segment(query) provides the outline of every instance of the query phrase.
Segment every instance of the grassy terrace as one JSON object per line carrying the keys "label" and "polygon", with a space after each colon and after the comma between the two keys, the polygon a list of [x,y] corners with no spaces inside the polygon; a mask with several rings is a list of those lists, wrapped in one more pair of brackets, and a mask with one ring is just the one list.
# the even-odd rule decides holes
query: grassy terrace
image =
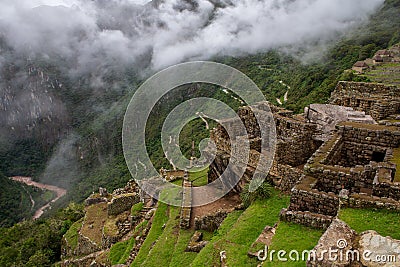
{"label": "grassy terrace", "polygon": [[266,225],[273,226],[279,219],[279,213],[282,208],[287,207],[289,200],[289,196],[280,195],[276,190],[271,198],[263,201],[257,201],[242,213],[238,211],[229,215],[221,227],[211,241],[199,254],[193,262],[191,266],[211,266],[218,265],[220,260],[219,251],[226,251],[227,261],[227,266],[257,266],[257,260],[253,258],[248,257],[247,253],[252,244],[260,234]]}
{"label": "grassy terrace", "polygon": [[198,172],[192,173],[189,172],[189,180],[192,181],[192,185],[196,187],[197,187],[209,184],[208,183],[208,168],[207,168],[203,170]]}
{"label": "grassy terrace", "polygon": [[366,72],[363,76],[366,77],[373,82],[377,82],[382,83],[389,85],[395,85],[399,86],[400,84],[400,63],[386,63],[381,65],[375,66],[375,68]]}
{"label": "grassy terrace", "polygon": [[318,242],[319,238],[321,237],[324,232],[323,230],[315,229],[296,224],[281,222],[278,227],[275,236],[273,237],[271,247],[270,245],[269,251],[275,250],[276,251],[283,250],[289,252],[293,250],[299,251],[300,255],[300,261],[291,261],[288,254],[283,257],[289,258],[287,262],[282,262],[277,260],[277,253],[273,254],[272,262],[269,258],[264,262],[263,266],[269,266],[267,267],[278,266],[305,266],[305,261],[301,261],[302,257],[302,251],[307,250],[312,250]]}
{"label": "grassy terrace", "polygon": [[169,216],[169,210],[167,205],[163,203],[160,203],[154,216],[151,228],[137,256],[131,266],[141,266],[145,262],[152,247],[153,243],[157,241],[163,232],[163,225],[168,222]]}
{"label": "grassy terrace", "polygon": [[187,230],[181,229],[179,232],[179,236],[175,245],[174,252],[173,252],[171,260],[169,264],[170,267],[186,267],[190,266],[190,265],[197,255],[197,253],[191,252],[185,252],[185,250],[190,240],[194,233],[194,231],[192,230]]}
{"label": "grassy terrace", "polygon": [[373,230],[377,231],[380,235],[385,236],[390,236],[396,239],[400,239],[400,232],[398,228],[400,221],[400,212],[384,210],[366,209],[342,209],[339,214],[339,218],[347,223],[348,225],[359,233],[368,230]]}
{"label": "grassy terrace", "polygon": [[110,260],[112,265],[120,264],[124,264],[128,259],[131,251],[135,244],[135,240],[136,239],[132,238],[131,239],[121,242],[119,242],[113,245],[110,250],[109,256],[109,260]]}
{"label": "grassy terrace", "polygon": [[148,222],[147,220],[144,220],[136,226],[133,232],[134,232],[133,236],[128,240],[116,243],[111,247],[108,258],[113,265],[120,264],[124,264],[128,259],[133,248],[136,243],[135,237],[143,235],[143,230],[147,228]]}
{"label": "grassy terrace", "polygon": [[[86,208],[86,215],[84,221],[81,231],[82,234],[87,237],[98,245],[101,245],[102,233],[105,222],[108,217],[107,212],[107,203],[101,203],[99,204],[93,205]],[[93,224],[93,227],[89,226]]]}
{"label": "grassy terrace", "polygon": [[[290,197],[282,194],[274,190],[272,198],[253,203],[246,211],[235,211],[228,215],[218,230],[213,233],[204,232],[204,240],[210,240],[209,244],[199,253],[184,252],[195,230],[185,230],[179,229],[179,207],[169,207],[161,202],[157,210],[148,236],[132,266],[168,266],[173,267],[202,266],[220,266],[220,251],[226,251],[228,266],[256,266],[258,262],[256,258],[250,258],[247,254],[252,244],[257,238],[267,224],[271,226],[279,221],[279,213],[282,208],[287,207]],[[281,222],[272,241],[271,249],[300,250],[311,249],[315,246],[323,231],[298,225]],[[122,259],[126,249],[131,246],[126,242],[119,247],[111,249],[118,249],[118,253],[114,253],[118,259]],[[277,262],[270,263],[266,261],[265,266],[304,266],[304,262],[282,264]],[[117,264],[120,261],[112,261]]]}
{"label": "grassy terrace", "polygon": [[194,260],[190,266],[212,266],[219,263],[219,251],[214,249],[215,245],[223,239],[227,233],[231,230],[233,226],[241,215],[243,211],[235,211],[230,213],[213,236],[210,243],[204,248],[200,252]]}
{"label": "grassy terrace", "polygon": [[157,266],[169,266],[174,250],[175,244],[177,241],[179,230],[179,208],[175,207],[168,207],[169,214],[169,218],[166,224],[164,229],[155,244],[151,249],[148,254],[146,259],[141,266],[150,266],[148,267]]}

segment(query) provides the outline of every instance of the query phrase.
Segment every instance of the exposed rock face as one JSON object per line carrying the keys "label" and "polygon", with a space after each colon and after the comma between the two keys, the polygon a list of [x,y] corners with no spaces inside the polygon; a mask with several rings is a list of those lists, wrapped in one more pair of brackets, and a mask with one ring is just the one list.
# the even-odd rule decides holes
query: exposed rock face
{"label": "exposed rock face", "polygon": [[[349,251],[353,249],[353,242],[356,236],[356,232],[350,228],[347,224],[342,221],[338,219],[335,219],[327,230],[322,236],[314,249],[316,256],[313,260],[312,256],[307,262],[307,266],[350,266],[351,261],[345,256],[340,258],[340,254],[346,255],[346,251]],[[330,254],[325,251],[334,251],[333,255],[328,255]]]}
{"label": "exposed rock face", "polygon": [[359,235],[345,223],[339,219],[335,219],[327,230],[323,235],[314,249],[315,253],[309,255],[315,255],[315,259],[311,258],[307,261],[307,266],[366,266],[371,267],[394,266],[400,266],[400,240],[395,240],[390,237],[384,237],[373,231],[368,231],[364,232]]}
{"label": "exposed rock face", "polygon": [[154,213],[155,213],[156,209],[154,208],[150,210],[146,213],[144,218],[147,220],[150,220]]}
{"label": "exposed rock face", "polygon": [[374,267],[391,266],[400,266],[400,240],[395,240],[390,237],[384,237],[380,235],[374,231],[367,231],[362,233],[359,239],[359,249],[360,255],[368,254],[367,257],[361,257],[361,261],[363,265],[368,266]]}
{"label": "exposed rock face", "polygon": [[30,63],[27,67],[21,69],[12,65],[7,68],[0,69],[0,74],[2,77],[0,84],[0,110],[3,114],[0,118],[0,126],[2,133],[11,139],[36,138],[44,144],[53,144],[67,133],[69,129],[70,120],[66,106],[56,92],[62,88],[63,84],[56,79],[53,75],[47,73],[47,71]]}

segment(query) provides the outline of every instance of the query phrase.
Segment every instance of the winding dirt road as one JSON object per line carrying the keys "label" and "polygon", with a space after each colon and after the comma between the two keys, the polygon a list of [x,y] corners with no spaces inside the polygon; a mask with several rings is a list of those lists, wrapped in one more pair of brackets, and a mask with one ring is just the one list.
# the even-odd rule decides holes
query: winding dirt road
{"label": "winding dirt road", "polygon": [[36,211],[33,217],[34,220],[39,219],[43,214],[46,209],[50,207],[51,203],[53,203],[60,199],[62,197],[66,195],[67,191],[67,190],[64,189],[56,186],[44,184],[33,181],[31,177],[14,176],[16,177],[14,177],[9,178],[15,181],[23,183],[27,185],[32,186],[43,189],[46,189],[52,191],[56,193],[56,197],[48,203],[42,207],[37,210]]}

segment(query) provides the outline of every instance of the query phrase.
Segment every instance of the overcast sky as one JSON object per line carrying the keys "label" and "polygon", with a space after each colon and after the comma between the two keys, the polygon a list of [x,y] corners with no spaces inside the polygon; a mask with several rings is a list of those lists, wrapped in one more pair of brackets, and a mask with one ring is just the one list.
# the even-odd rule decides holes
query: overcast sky
{"label": "overcast sky", "polygon": [[382,4],[385,0],[212,0],[224,8],[217,8],[208,0],[192,0],[194,7],[182,0],[159,1],[157,5],[146,4],[146,0],[27,0],[1,0],[0,5],[0,33],[17,53],[45,57],[60,56],[71,62],[71,72],[90,72],[102,66],[133,64],[145,55],[151,57],[151,67],[155,70],[177,63],[189,60],[206,59],[216,55],[239,55],[245,53],[253,53],[283,46],[297,46],[316,41],[323,42],[363,21]]}

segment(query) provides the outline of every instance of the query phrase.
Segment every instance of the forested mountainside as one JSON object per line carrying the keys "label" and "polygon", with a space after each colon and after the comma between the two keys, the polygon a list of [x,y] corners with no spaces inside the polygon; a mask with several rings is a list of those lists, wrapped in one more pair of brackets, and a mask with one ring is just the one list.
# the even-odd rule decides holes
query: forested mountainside
{"label": "forested mountainside", "polygon": [[[67,74],[62,58],[41,59],[17,58],[3,41],[1,43],[5,61],[2,65],[2,88],[1,107],[5,114],[1,133],[0,166],[3,173],[7,176],[20,175],[29,176],[46,183],[55,184],[70,190],[62,205],[71,200],[81,201],[98,186],[114,188],[122,185],[130,177],[122,155],[121,136],[122,119],[128,102],[144,76],[139,74],[136,68],[129,67],[117,70],[110,68],[103,74],[101,83],[96,83],[96,73],[72,78]],[[213,60],[224,63],[239,69],[255,81],[272,103],[277,104],[277,99],[281,99],[284,107],[300,112],[306,104],[326,101],[337,82],[341,77],[343,70],[350,68],[354,62],[372,56],[378,49],[385,48],[399,41],[400,20],[398,18],[400,1],[394,0],[387,0],[383,6],[364,24],[354,29],[345,36],[333,42],[322,53],[316,45],[314,57],[301,54],[301,51],[286,53],[279,50],[239,57],[214,57]],[[160,125],[153,122],[148,130],[149,150],[157,166],[167,164],[161,152],[161,147],[157,137]],[[161,121],[168,109],[177,103],[166,103],[175,97],[168,97],[160,106],[161,112],[157,111],[157,121]],[[217,90],[207,90],[202,91],[233,103],[233,98]],[[203,94],[193,89],[186,97]],[[186,142],[186,151],[191,145],[191,141]],[[22,101],[29,101],[29,105],[23,104]],[[287,91],[287,102],[283,99]]]}
{"label": "forested mountainside", "polygon": [[[2,59],[0,89],[0,111],[5,115],[0,117],[0,171],[5,175],[0,177],[1,199],[0,218],[4,227],[30,217],[29,195],[20,184],[10,181],[6,177],[19,175],[30,176],[45,183],[54,184],[68,189],[68,195],[57,203],[46,218],[35,222],[27,221],[7,229],[1,229],[0,252],[0,265],[10,266],[11,262],[36,266],[35,260],[42,260],[48,264],[58,261],[61,237],[72,224],[82,216],[81,207],[73,205],[61,211],[57,208],[65,207],[72,201],[79,203],[100,186],[111,190],[122,186],[131,178],[122,154],[121,139],[122,121],[127,104],[137,88],[147,76],[130,66],[119,69],[108,68],[101,81],[96,80],[96,75],[67,76],[63,57],[42,58],[16,57],[6,42],[0,37],[0,51]],[[282,106],[299,112],[310,103],[324,103],[340,79],[361,79],[354,76],[343,76],[343,71],[351,67],[355,62],[372,56],[377,50],[386,48],[400,41],[400,0],[386,0],[383,6],[365,22],[322,49],[317,45],[314,53],[277,49],[251,55],[243,55],[235,57],[214,56],[210,59],[239,69],[253,79],[272,103],[282,102]],[[160,123],[172,107],[187,98],[201,95],[212,96],[236,107],[240,105],[219,89],[206,86],[191,86],[176,91],[160,103],[154,111],[148,126],[147,146],[155,165],[160,167],[168,164],[163,156],[159,135]],[[199,138],[207,135],[199,120],[184,128],[182,135],[190,138],[183,138],[182,150],[187,154],[190,150],[193,130]],[[149,62],[149,58],[141,58],[144,67]],[[287,92],[287,101],[283,98]]]}

